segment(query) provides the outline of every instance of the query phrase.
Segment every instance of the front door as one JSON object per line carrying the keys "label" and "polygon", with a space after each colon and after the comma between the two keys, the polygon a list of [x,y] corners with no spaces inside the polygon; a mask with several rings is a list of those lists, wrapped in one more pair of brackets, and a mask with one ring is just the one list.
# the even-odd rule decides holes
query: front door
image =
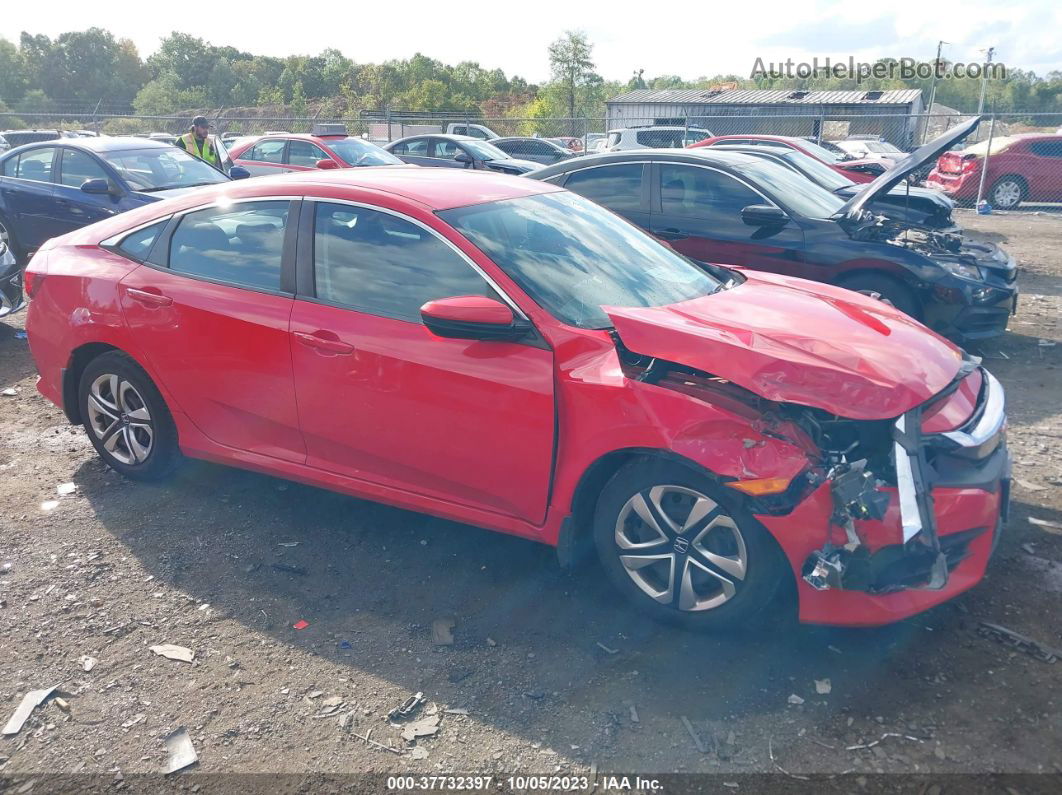
{"label": "front door", "polygon": [[293,203],[285,200],[260,200],[204,209],[185,214],[152,250],[149,262],[122,279],[119,289],[123,313],[136,341],[180,409],[200,431],[216,443],[236,449],[301,463],[306,459],[296,408],[288,329],[294,299],[282,279],[286,252],[293,252],[293,245],[284,246]]}
{"label": "front door", "polygon": [[60,173],[54,191],[56,210],[55,221],[63,234],[119,213],[122,209],[119,198],[112,194],[90,194],[79,189],[87,180],[102,179],[115,187],[115,181],[94,156],[82,151],[66,148],[61,148]]}
{"label": "front door", "polygon": [[537,522],[545,518],[554,440],[553,356],[544,346],[435,337],[421,322],[419,308],[429,300],[462,295],[498,295],[485,278],[454,248],[420,224],[393,214],[350,204],[317,203],[311,241],[300,239],[299,268],[311,271],[314,296],[297,297],[291,320],[291,349],[301,425],[311,466],[408,492]]}
{"label": "front door", "polygon": [[772,204],[769,200],[729,174],[711,168],[673,163],[658,162],[653,164],[654,178],[650,230],[652,234],[669,242],[674,249],[697,261],[734,265],[789,275],[802,275],[804,259],[804,234],[793,219],[783,225],[768,227],[746,225],[741,216],[742,208],[751,205]]}

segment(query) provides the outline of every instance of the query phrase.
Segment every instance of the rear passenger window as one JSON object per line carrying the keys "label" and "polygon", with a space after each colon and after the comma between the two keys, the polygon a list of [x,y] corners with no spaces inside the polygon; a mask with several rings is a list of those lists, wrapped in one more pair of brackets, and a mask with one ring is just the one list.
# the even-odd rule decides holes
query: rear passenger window
{"label": "rear passenger window", "polygon": [[183,217],[171,238],[169,264],[171,270],[231,284],[278,292],[281,285],[281,267],[285,229],[290,206],[289,201],[259,201],[239,204],[226,209],[214,208],[193,212]]}
{"label": "rear passenger window", "polygon": [[420,306],[429,301],[454,296],[474,295],[498,298],[497,294],[480,274],[443,241],[422,227],[390,214],[354,206],[320,203],[316,207],[314,250],[316,295],[319,299],[373,315],[420,323]]}
{"label": "rear passenger window", "polygon": [[150,252],[153,244],[167,224],[169,219],[165,219],[156,223],[132,233],[124,238],[117,246],[118,250],[127,257],[141,262],[145,260]]}
{"label": "rear passenger window", "polygon": [[585,169],[571,173],[565,183],[564,187],[614,211],[638,211],[642,209],[642,164],[626,164]]}
{"label": "rear passenger window", "polygon": [[24,152],[20,155],[14,176],[27,180],[43,182],[50,182],[52,178],[52,165],[55,147],[45,147]]}

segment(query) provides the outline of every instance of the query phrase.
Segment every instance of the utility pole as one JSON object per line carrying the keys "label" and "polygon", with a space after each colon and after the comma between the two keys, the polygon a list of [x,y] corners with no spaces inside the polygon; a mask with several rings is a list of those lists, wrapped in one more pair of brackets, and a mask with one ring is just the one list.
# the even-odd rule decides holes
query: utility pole
{"label": "utility pole", "polygon": [[986,95],[987,85],[988,68],[992,61],[994,51],[994,47],[989,47],[986,54],[986,60],[984,66],[984,70],[982,74],[982,81],[979,104],[977,114],[981,115],[984,105]]}
{"label": "utility pole", "polygon": [[933,72],[927,112],[926,122],[923,128],[922,143],[924,143],[928,135],[928,130],[932,115],[933,106],[935,101],[936,85],[940,68],[942,48],[944,45],[949,43],[939,39]]}

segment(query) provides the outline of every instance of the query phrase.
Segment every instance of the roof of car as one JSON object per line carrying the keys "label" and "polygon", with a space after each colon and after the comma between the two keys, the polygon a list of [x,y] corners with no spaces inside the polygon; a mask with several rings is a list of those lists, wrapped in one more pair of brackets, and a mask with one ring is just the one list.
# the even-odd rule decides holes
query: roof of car
{"label": "roof of car", "polygon": [[129,150],[158,149],[173,150],[173,144],[150,139],[132,136],[102,136],[92,137],[62,138],[28,143],[10,150],[6,155],[33,147],[59,145],[97,153]]}
{"label": "roof of car", "polygon": [[735,168],[759,162],[755,156],[724,149],[705,148],[687,149],[661,148],[656,149],[645,148],[613,152],[593,153],[564,161],[538,170],[529,175],[532,179],[538,179],[569,171],[573,171],[593,166],[627,162],[641,162],[647,159],[680,162],[702,165],[712,165]]}
{"label": "roof of car", "polygon": [[430,137],[453,141],[481,141],[483,140],[472,136],[454,134],[432,133],[419,133],[414,135],[406,136],[389,143],[394,144],[404,141]]}

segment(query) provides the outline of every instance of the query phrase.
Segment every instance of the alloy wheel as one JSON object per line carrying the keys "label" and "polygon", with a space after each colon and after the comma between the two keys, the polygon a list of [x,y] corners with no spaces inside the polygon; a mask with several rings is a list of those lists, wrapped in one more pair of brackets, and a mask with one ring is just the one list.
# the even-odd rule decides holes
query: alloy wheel
{"label": "alloy wheel", "polygon": [[141,395],[131,382],[113,374],[102,374],[91,383],[87,400],[87,411],[91,427],[105,450],[120,463],[132,466],[145,462],[150,455],[153,447],[155,435],[154,425],[146,403]]}
{"label": "alloy wheel", "polygon": [[1021,201],[1022,190],[1020,185],[1014,180],[1006,180],[997,184],[993,190],[992,195],[992,204],[996,207],[1002,209],[1008,209],[1017,205]]}
{"label": "alloy wheel", "polygon": [[627,574],[639,589],[657,602],[684,611],[704,611],[718,607],[735,596],[747,574],[747,553],[744,539],[735,522],[715,500],[693,489],[676,485],[657,485],[639,492],[630,498],[619,512],[615,527],[615,542],[620,551],[619,560]]}

